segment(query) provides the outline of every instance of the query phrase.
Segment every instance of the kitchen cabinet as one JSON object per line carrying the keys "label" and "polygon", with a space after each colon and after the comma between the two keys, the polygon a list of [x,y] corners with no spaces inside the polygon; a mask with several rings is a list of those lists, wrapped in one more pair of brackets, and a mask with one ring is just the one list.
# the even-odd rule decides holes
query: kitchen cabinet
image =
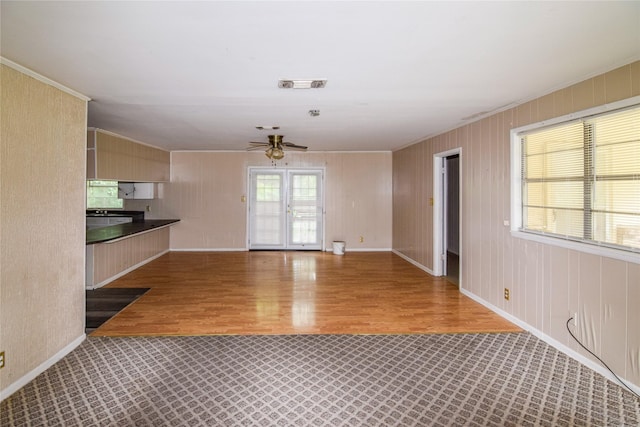
{"label": "kitchen cabinet", "polygon": [[170,160],[170,152],[141,143],[100,129],[90,128],[87,133],[87,178],[92,179],[150,183],[157,182],[169,182]]}
{"label": "kitchen cabinet", "polygon": [[155,183],[132,183],[118,182],[118,198],[127,199],[154,199],[155,195]]}

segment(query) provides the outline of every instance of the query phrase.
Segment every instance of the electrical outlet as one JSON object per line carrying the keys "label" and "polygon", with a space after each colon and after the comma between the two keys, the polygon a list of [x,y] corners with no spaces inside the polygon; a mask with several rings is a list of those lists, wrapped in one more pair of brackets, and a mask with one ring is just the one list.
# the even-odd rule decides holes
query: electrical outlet
{"label": "electrical outlet", "polygon": [[510,300],[510,292],[509,288],[504,288],[504,299],[508,301]]}
{"label": "electrical outlet", "polygon": [[572,321],[573,326],[577,326],[578,318],[578,313],[576,313],[578,312],[574,313]]}
{"label": "electrical outlet", "polygon": [[5,352],[3,351],[1,352],[0,353],[0,369],[4,367],[5,365]]}
{"label": "electrical outlet", "polygon": [[362,243],[364,242],[364,237],[362,236],[361,235],[359,240],[361,244]]}

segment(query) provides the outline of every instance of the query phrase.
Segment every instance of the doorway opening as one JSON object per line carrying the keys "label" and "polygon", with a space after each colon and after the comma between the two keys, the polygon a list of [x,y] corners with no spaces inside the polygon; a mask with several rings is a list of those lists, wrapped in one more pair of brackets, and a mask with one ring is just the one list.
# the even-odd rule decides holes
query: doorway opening
{"label": "doorway opening", "polygon": [[460,213],[461,209],[460,186],[461,171],[460,166],[461,148],[434,154],[434,275],[439,276],[444,276],[451,282],[460,286],[460,276],[461,254],[460,247],[461,238]]}
{"label": "doorway opening", "polygon": [[323,200],[323,169],[267,169],[249,168],[249,240],[248,245],[250,250],[319,250],[323,248],[324,211]]}

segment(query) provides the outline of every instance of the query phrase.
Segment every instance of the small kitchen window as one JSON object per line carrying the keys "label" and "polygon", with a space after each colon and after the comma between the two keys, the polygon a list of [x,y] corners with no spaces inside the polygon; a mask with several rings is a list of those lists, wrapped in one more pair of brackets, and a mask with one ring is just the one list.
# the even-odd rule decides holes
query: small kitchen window
{"label": "small kitchen window", "polygon": [[118,198],[118,181],[89,180],[87,183],[87,209],[123,209],[125,200]]}

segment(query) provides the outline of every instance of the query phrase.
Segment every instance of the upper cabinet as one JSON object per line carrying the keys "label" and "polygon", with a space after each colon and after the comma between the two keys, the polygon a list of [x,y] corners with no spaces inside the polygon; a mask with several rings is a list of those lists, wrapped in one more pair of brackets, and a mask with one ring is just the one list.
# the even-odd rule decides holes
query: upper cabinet
{"label": "upper cabinet", "polygon": [[100,129],[89,129],[87,135],[87,178],[92,179],[126,181],[131,182],[165,182],[170,180],[170,152],[134,141]]}
{"label": "upper cabinet", "polygon": [[118,182],[118,198],[123,199],[155,199],[155,183],[134,183]]}

